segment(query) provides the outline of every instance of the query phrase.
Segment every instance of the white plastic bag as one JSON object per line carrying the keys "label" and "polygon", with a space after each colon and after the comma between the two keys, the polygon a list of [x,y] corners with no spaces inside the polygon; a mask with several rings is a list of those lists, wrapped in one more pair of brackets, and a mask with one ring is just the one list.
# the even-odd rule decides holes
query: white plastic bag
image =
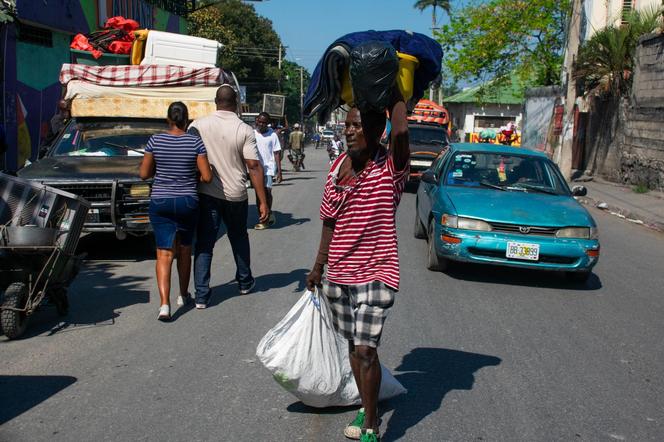
{"label": "white plastic bag", "polygon": [[[320,408],[332,406],[356,405],[361,402],[349,362],[347,341],[335,331],[331,312],[325,297],[307,290],[285,317],[262,338],[257,347],[256,355],[280,385],[307,405]],[[406,392],[402,385],[396,380],[386,368],[382,367],[382,380],[379,399],[383,400]]]}

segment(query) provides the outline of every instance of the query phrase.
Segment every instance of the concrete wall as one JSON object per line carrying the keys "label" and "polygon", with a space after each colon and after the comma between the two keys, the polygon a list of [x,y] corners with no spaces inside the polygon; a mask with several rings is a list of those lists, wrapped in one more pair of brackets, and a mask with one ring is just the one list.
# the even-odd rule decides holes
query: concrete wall
{"label": "concrete wall", "polygon": [[620,174],[623,182],[635,184],[645,184],[652,188],[664,189],[664,33],[656,36],[648,36],[641,39],[636,56],[637,63],[634,75],[633,89],[629,107],[625,120],[624,139],[619,151]]}
{"label": "concrete wall", "polygon": [[526,99],[522,133],[522,147],[545,152],[550,155],[552,154],[552,144],[550,138],[551,136],[555,105],[561,102],[561,97],[562,91],[560,87],[555,86],[530,89],[526,91]]}

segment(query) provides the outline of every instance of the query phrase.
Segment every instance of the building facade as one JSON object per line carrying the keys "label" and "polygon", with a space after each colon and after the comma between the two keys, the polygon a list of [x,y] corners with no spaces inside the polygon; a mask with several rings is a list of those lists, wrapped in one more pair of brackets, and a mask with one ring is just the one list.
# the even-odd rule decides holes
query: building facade
{"label": "building facade", "polygon": [[14,171],[22,167],[26,161],[36,159],[41,144],[49,128],[49,122],[56,110],[62,91],[58,78],[61,65],[70,62],[69,46],[73,36],[79,33],[85,34],[100,29],[108,18],[119,15],[136,20],[144,28],[180,33],[187,33],[187,23],[183,16],[185,1],[115,0],[17,0],[15,13],[10,21],[0,24],[0,39],[3,55],[0,59],[0,84],[3,95],[0,118],[4,131],[7,150],[0,158],[0,168]]}
{"label": "building facade", "polygon": [[562,77],[563,95],[560,99],[563,112],[563,126],[559,137],[554,141],[550,149],[554,152],[553,157],[565,176],[569,178],[575,175],[594,172],[589,169],[590,165],[581,160],[584,156],[579,129],[579,125],[586,125],[587,104],[583,98],[577,96],[577,83],[573,80],[572,75],[576,58],[581,45],[592,37],[599,30],[610,25],[620,25],[625,15],[632,11],[654,9],[663,5],[664,0],[572,0],[572,11],[567,32],[567,44],[565,50]]}
{"label": "building facade", "polygon": [[490,94],[482,94],[481,90],[482,86],[473,87],[445,99],[444,104],[450,114],[452,125],[457,129],[460,141],[471,141],[473,137],[483,130],[488,129],[496,131],[511,122],[520,127],[523,114],[523,101],[521,97],[522,87],[515,81],[510,85],[502,86]]}

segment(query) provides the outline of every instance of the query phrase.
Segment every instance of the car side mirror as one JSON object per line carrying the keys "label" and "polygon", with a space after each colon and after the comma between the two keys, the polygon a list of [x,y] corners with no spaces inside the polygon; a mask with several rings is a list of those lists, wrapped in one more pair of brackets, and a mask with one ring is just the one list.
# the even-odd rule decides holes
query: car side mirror
{"label": "car side mirror", "polygon": [[574,196],[578,196],[582,197],[587,195],[587,189],[585,186],[577,185],[579,186],[574,186],[572,189],[572,195]]}
{"label": "car side mirror", "polygon": [[438,180],[435,174],[431,169],[427,169],[427,170],[423,172],[421,179],[423,182],[431,184],[438,184]]}

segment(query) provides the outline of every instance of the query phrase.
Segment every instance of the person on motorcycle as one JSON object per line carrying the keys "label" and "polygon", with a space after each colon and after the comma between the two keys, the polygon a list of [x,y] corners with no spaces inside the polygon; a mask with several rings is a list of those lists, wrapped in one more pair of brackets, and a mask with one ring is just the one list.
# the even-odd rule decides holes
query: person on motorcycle
{"label": "person on motorcycle", "polygon": [[327,149],[330,160],[330,164],[339,156],[341,149],[341,143],[340,139],[338,135],[334,135],[333,139],[329,144]]}

